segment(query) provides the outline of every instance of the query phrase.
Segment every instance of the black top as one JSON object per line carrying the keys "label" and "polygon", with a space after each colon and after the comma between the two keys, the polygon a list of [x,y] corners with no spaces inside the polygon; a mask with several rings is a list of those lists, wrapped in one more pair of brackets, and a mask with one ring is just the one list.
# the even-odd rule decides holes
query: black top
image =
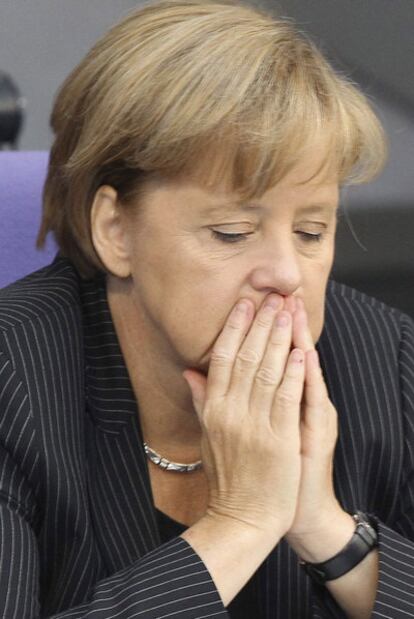
{"label": "black top", "polygon": [[[232,619],[251,619],[259,616],[257,597],[256,584],[254,575],[246,584],[239,593],[233,600],[227,608],[229,615]],[[176,521],[160,510],[156,509],[156,513],[159,531],[162,543],[168,542],[171,539],[178,536],[186,530],[186,526]]]}

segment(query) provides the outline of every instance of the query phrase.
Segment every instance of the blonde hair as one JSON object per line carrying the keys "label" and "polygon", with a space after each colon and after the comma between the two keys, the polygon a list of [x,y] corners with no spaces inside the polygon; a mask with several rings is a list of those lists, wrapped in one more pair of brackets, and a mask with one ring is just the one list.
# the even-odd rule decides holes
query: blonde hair
{"label": "blonde hair", "polygon": [[333,162],[341,184],[367,181],[379,172],[385,159],[385,144],[381,127],[365,97],[346,79],[335,72],[314,45],[286,19],[274,17],[256,8],[228,0],[162,0],[133,12],[101,38],[64,82],[57,96],[51,116],[51,125],[55,135],[44,193],[44,207],[38,245],[42,245],[49,231],[53,232],[62,253],[70,258],[84,277],[90,277],[104,268],[95,252],[91,238],[90,211],[95,193],[99,186],[107,183],[117,189],[121,204],[135,204],[147,180],[172,177],[200,170],[208,182],[226,175],[235,191],[246,197],[259,196],[279,180],[323,133],[329,137],[324,164]]}

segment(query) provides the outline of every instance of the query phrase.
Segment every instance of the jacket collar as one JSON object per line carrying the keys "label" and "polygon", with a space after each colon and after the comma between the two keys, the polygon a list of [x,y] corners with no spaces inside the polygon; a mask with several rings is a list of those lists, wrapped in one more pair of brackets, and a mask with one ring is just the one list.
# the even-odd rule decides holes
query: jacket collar
{"label": "jacket collar", "polygon": [[83,318],[86,406],[91,422],[88,426],[87,437],[90,507],[95,527],[96,537],[107,572],[112,573],[128,565],[133,561],[156,547],[160,543],[146,457],[143,447],[138,407],[113,323],[107,300],[105,277],[101,276],[93,280],[81,283],[81,301]]}
{"label": "jacket collar", "polygon": [[132,417],[138,418],[138,407],[113,323],[106,295],[106,280],[104,276],[100,276],[93,280],[81,283],[81,298],[83,314],[86,387],[89,412],[96,424],[103,431],[114,435],[122,430],[130,421]]}

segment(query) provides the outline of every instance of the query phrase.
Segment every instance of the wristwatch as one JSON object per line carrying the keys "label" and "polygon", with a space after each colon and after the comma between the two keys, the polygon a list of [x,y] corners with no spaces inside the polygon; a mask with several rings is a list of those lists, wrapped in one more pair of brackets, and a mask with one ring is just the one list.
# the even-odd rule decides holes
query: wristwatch
{"label": "wristwatch", "polygon": [[353,516],[356,523],[356,527],[352,538],[342,550],[329,560],[319,563],[308,563],[300,560],[300,563],[309,576],[318,584],[321,585],[328,581],[336,579],[348,572],[361,562],[377,545],[378,541],[378,537],[374,521],[365,513],[358,511]]}

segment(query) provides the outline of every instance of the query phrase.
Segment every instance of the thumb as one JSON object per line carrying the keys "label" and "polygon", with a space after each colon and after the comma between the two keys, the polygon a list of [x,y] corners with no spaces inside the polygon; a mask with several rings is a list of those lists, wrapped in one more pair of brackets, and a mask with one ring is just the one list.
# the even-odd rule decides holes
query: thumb
{"label": "thumb", "polygon": [[207,381],[205,377],[198,372],[194,370],[189,369],[184,371],[182,375],[185,380],[189,386],[191,393],[194,406],[197,414],[200,419],[203,411],[206,394],[206,387]]}

